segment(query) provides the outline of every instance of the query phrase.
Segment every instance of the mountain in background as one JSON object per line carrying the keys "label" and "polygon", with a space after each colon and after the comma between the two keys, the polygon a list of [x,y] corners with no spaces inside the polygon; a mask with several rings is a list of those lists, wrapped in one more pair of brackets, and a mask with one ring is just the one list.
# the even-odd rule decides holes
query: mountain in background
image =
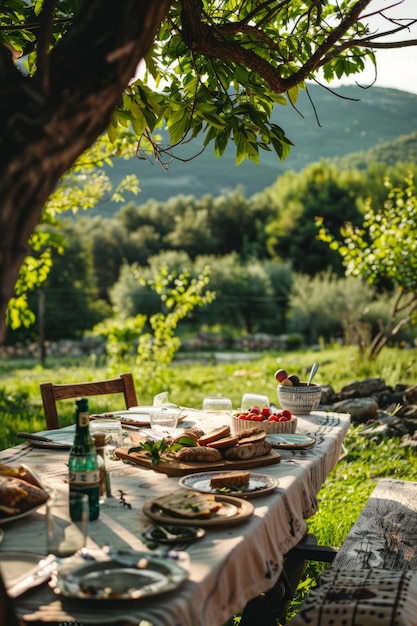
{"label": "mountain in background", "polygon": [[[177,195],[192,195],[199,198],[207,194],[216,197],[240,186],[244,197],[250,197],[274,183],[278,177],[288,170],[299,171],[309,164],[325,158],[332,159],[350,156],[343,166],[363,167],[371,160],[382,160],[372,155],[381,154],[379,145],[388,156],[391,148],[386,145],[406,135],[415,134],[408,142],[415,145],[417,134],[417,95],[393,89],[375,87],[367,89],[351,86],[338,87],[331,91],[313,84],[308,86],[308,93],[301,91],[296,107],[276,105],[272,118],[273,122],[281,126],[294,145],[288,158],[281,163],[274,152],[260,151],[259,164],[247,161],[236,167],[234,145],[230,144],[222,158],[215,158],[211,144],[196,158],[186,162],[175,160],[170,163],[167,171],[153,161],[133,159],[127,161],[115,160],[114,167],[107,170],[115,185],[126,174],[137,174],[142,192],[131,200],[138,206],[150,199],[164,202]],[[187,159],[199,153],[203,144],[203,136],[197,138],[174,152],[182,159]],[[103,202],[97,208],[88,211],[88,215],[100,214],[109,217],[120,209],[120,204]],[[400,157],[404,152],[400,147],[390,158],[403,161],[410,159]]]}

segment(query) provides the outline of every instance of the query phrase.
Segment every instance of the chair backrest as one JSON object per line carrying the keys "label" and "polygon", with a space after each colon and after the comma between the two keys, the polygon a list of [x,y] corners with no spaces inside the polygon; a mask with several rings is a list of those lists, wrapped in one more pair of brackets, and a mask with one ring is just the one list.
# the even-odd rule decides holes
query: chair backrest
{"label": "chair backrest", "polygon": [[63,384],[41,383],[40,387],[46,421],[48,429],[57,429],[61,427],[57,410],[56,402],[60,400],[89,396],[123,393],[125,401],[126,409],[138,405],[132,373],[125,373],[116,378],[101,381]]}

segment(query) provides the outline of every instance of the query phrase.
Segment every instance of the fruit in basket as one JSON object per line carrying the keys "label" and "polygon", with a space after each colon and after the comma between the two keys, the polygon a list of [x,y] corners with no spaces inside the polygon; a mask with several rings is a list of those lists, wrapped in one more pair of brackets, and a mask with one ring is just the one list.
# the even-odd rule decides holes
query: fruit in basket
{"label": "fruit in basket", "polygon": [[286,370],[284,369],[279,369],[275,372],[274,377],[278,382],[282,382],[283,380],[288,378],[288,374]]}
{"label": "fruit in basket", "polygon": [[292,415],[290,411],[286,410],[278,411],[274,414],[269,407],[264,407],[259,414],[255,413],[251,410],[246,412],[242,412],[236,415],[237,419],[257,422],[270,421],[268,422],[284,421],[288,421],[292,419]]}
{"label": "fruit in basket", "polygon": [[294,374],[288,376],[288,380],[289,380],[292,382],[293,386],[300,386],[300,379],[298,375]]}

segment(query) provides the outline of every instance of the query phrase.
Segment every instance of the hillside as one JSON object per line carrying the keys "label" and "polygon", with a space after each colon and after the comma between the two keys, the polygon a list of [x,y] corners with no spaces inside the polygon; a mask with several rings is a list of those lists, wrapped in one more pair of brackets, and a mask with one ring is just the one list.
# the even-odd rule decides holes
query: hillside
{"label": "hillside", "polygon": [[[277,106],[272,120],[282,127],[291,141],[295,144],[288,159],[281,163],[274,153],[262,151],[259,164],[246,161],[237,168],[234,161],[235,157],[234,146],[230,146],[223,157],[215,158],[211,145],[198,157],[186,163],[173,160],[167,171],[153,162],[134,159],[127,161],[119,161],[108,171],[115,183],[127,173],[134,173],[139,177],[142,193],[132,200],[137,204],[142,204],[152,198],[163,202],[174,196],[182,194],[200,197],[206,194],[216,196],[240,186],[245,196],[249,197],[269,186],[282,174],[289,169],[299,171],[308,164],[324,158],[343,157],[352,153],[362,153],[357,163],[367,157],[363,154],[378,145],[392,142],[400,137],[417,131],[417,95],[397,90],[381,88],[362,89],[354,86],[343,86],[332,91],[313,85],[309,85],[309,98],[305,92],[301,94],[296,108]],[[199,137],[176,153],[183,158],[188,158],[201,150],[203,138]],[[93,211],[89,211],[89,216],[98,213],[108,217],[120,208],[118,204],[103,203]]]}
{"label": "hillside", "polygon": [[381,143],[365,151],[361,151],[349,154],[345,156],[336,158],[335,163],[339,169],[344,169],[354,168],[359,169],[365,169],[371,161],[382,162],[394,167],[398,162],[409,163],[417,163],[417,130],[407,135],[401,136],[394,141]]}

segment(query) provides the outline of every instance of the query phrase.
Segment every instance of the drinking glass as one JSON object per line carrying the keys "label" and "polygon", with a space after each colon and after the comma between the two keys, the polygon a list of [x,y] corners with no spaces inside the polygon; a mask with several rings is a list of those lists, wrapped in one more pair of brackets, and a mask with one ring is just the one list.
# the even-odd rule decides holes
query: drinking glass
{"label": "drinking glass", "polygon": [[123,435],[122,426],[120,422],[113,419],[95,419],[90,421],[90,433],[92,437],[96,432],[105,433],[106,437],[105,439],[106,449],[110,456],[116,448],[120,448],[123,444]]}
{"label": "drinking glass", "polygon": [[203,410],[213,412],[226,412],[231,413],[232,409],[232,400],[226,397],[216,396],[212,397],[208,397],[204,398],[203,403]]}
{"label": "drinking glass", "polygon": [[242,395],[241,406],[241,411],[249,411],[250,408],[255,405],[259,406],[260,408],[269,407],[270,403],[268,396],[260,394],[254,393],[246,393]]}
{"label": "drinking glass", "polygon": [[178,411],[161,410],[161,412],[150,413],[150,422],[151,430],[155,432],[155,434],[161,437],[168,436],[172,437],[174,435],[180,415]]}
{"label": "drinking glass", "polygon": [[[82,493],[67,493],[58,495],[49,499],[46,504],[46,546],[49,554],[53,554],[59,558],[66,558],[76,553],[85,547],[88,534],[88,521],[89,517],[88,496]],[[72,520],[70,512],[70,505],[72,510],[76,510],[79,521]]]}

